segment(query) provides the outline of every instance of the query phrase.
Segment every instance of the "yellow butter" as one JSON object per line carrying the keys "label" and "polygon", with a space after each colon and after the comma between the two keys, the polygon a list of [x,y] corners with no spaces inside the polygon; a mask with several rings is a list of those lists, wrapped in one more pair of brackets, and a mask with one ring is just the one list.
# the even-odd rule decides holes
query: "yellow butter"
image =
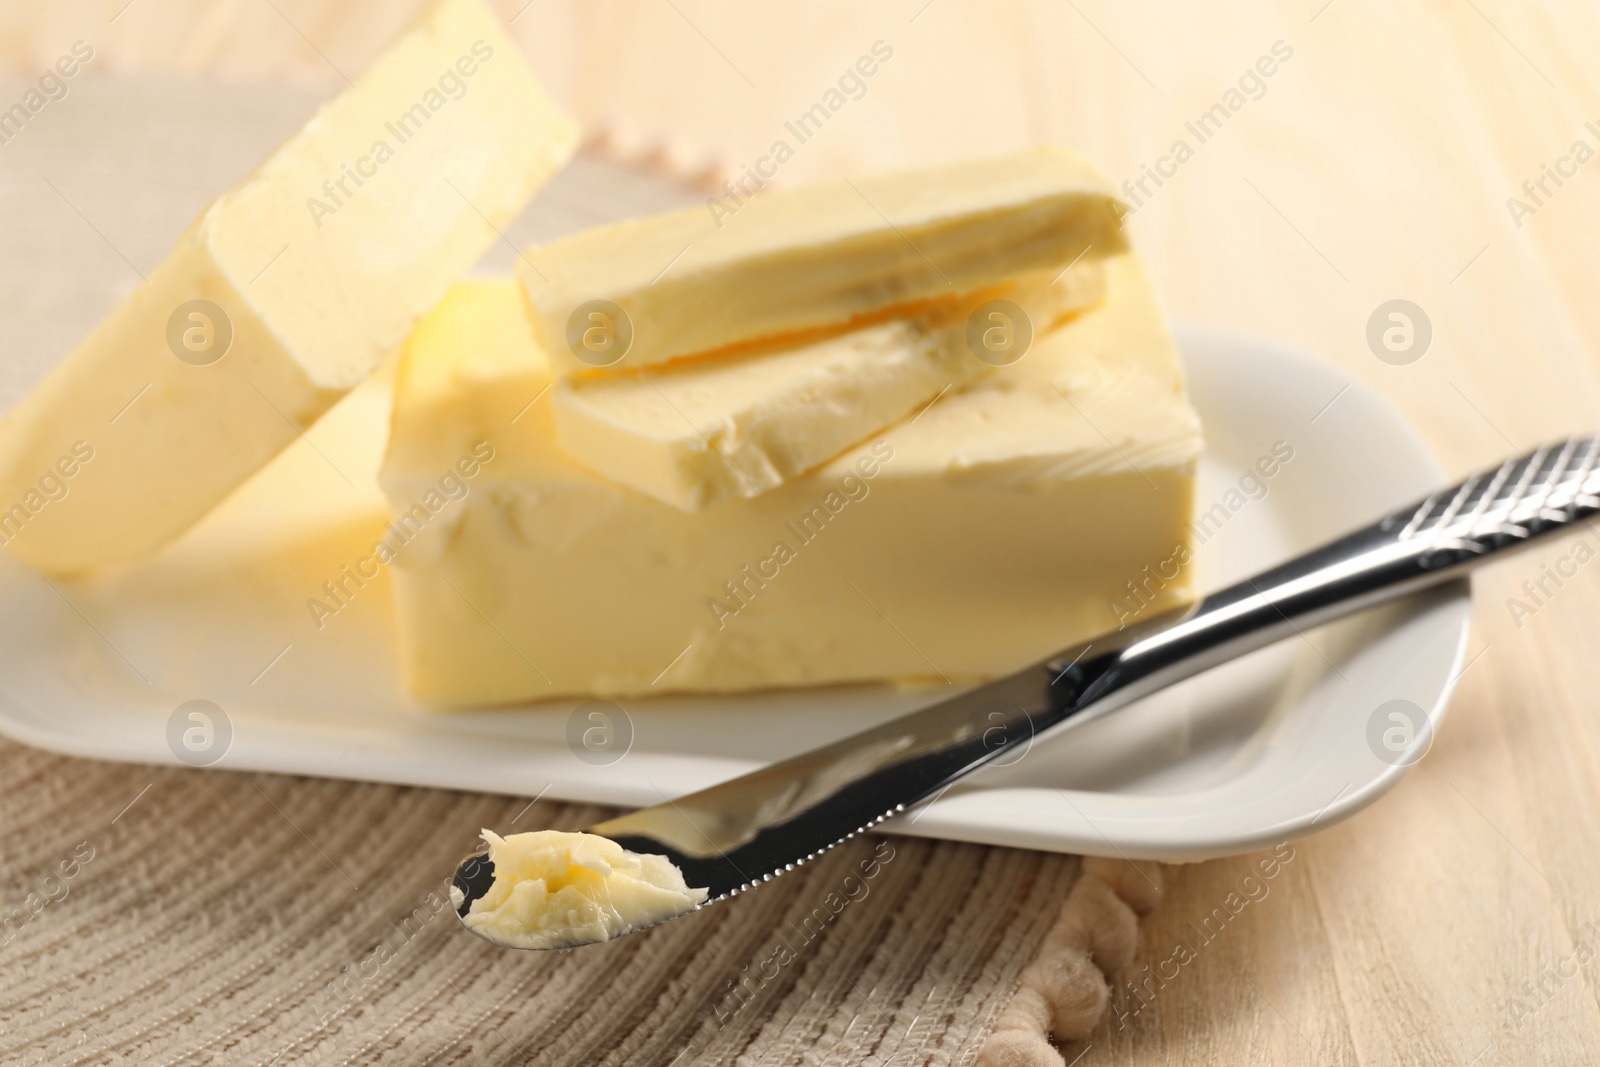
{"label": "yellow butter", "polygon": [[[592,471],[684,510],[695,511],[729,497],[755,497],[807,472],[928,403],[992,370],[995,361],[1022,358],[1028,338],[1098,301],[1105,291],[1102,261],[1086,259],[1053,278],[1046,274],[813,340],[747,348],[726,356],[629,374],[568,380],[556,384],[551,397],[558,442],[567,454]],[[992,315],[1001,314],[1011,353],[992,353],[982,345]]]}
{"label": "yellow butter", "polygon": [[371,370],[458,276],[467,270],[575,147],[577,127],[548,100],[512,41],[481,0],[443,0],[243,182],[209,206],[163,262],[0,423],[0,539],[28,563],[48,571],[73,571],[144,554],[180,533],[299,434]]}
{"label": "yellow butter", "polygon": [[899,305],[990,287],[1031,272],[1057,272],[1081,255],[1109,255],[1121,249],[1120,204],[1110,184],[1083,161],[1060,149],[1040,148],[1012,155],[787,190],[761,191],[729,218],[700,207],[602,227],[529,250],[516,269],[525,287],[537,334],[563,375],[634,370],[748,341],[837,325]]}
{"label": "yellow butter", "polygon": [[[631,853],[607,838],[589,834],[544,830],[502,836],[483,830],[495,876],[488,892],[474,901],[464,921],[469,928],[498,943],[516,948],[549,949],[603,941],[689,912],[705,901],[709,891],[688,887],[679,869],[663,856]],[[460,907],[461,891],[451,887],[452,898]]]}
{"label": "yellow butter", "polygon": [[415,510],[415,493],[476,448],[494,450],[470,495],[421,523],[392,563],[404,680],[421,700],[442,705],[477,705],[594,694],[621,698],[673,691],[726,691],[894,679],[957,684],[1002,673],[1119,624],[1131,602],[1157,611],[1189,596],[1189,522],[1200,432],[1171,343],[1140,261],[1127,253],[1106,260],[1106,300],[1040,339],[1025,358],[949,393],[925,411],[772,491],[691,514],[583,470],[558,447],[548,393],[555,371],[530,332],[513,287],[503,280],[460,284],[410,341],[398,372],[394,421],[382,481],[398,513]]}

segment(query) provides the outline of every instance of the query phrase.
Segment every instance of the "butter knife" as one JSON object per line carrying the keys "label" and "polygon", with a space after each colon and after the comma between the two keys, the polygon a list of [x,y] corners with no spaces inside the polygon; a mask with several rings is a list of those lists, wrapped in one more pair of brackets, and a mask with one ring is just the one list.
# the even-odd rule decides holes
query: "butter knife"
{"label": "butter knife", "polygon": [[[664,855],[680,870],[689,886],[710,889],[703,908],[763,884],[949,787],[964,776],[1033,739],[1104,715],[1176,682],[1305,630],[1458,579],[1473,567],[1600,514],[1600,437],[1586,436],[1548,445],[1385,516],[1377,522],[1197,602],[1096,638],[1011,675],[863,732],[698,792],[591,826],[585,832],[609,838],[633,853]],[[481,851],[464,858],[453,877],[461,917],[494,880],[492,866]]]}

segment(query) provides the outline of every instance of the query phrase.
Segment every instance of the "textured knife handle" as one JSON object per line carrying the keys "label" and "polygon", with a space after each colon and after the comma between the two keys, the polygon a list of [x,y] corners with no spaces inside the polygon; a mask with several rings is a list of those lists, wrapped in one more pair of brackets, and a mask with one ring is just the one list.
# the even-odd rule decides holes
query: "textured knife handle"
{"label": "textured knife handle", "polygon": [[1420,545],[1424,564],[1434,566],[1459,562],[1463,554],[1476,557],[1516,546],[1600,514],[1600,437],[1586,435],[1543,447],[1528,455],[1508,461],[1496,469],[1477,474],[1455,487],[1432,494],[1415,508],[1397,512],[1379,523],[1382,530],[1394,531],[1397,541]]}
{"label": "textured knife handle", "polygon": [[1585,436],[1546,446],[1436,492],[1412,506],[1394,512],[1368,527],[1354,532],[1205,599],[1195,614],[1203,615],[1252,601],[1270,601],[1276,614],[1308,619],[1312,624],[1401,596],[1470,568],[1503,551],[1519,548],[1600,515],[1600,437]]}
{"label": "textured knife handle", "polygon": [[1174,612],[1098,642],[1093,656],[1075,663],[1071,651],[1047,663],[1065,703],[1081,708],[1098,702],[1101,713],[1130,699],[1305,630],[1457,578],[1480,563],[1600,516],[1600,437],[1584,436],[1549,445],[1444,489],[1377,522],[1205,598],[1188,613]]}

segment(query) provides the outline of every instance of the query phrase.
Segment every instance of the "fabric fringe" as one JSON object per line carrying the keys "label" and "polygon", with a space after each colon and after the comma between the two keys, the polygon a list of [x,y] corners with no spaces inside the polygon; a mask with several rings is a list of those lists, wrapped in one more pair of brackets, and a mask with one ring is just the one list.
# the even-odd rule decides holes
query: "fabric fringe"
{"label": "fabric fringe", "polygon": [[999,1017],[981,1052],[977,1067],[1066,1067],[1058,1045],[1087,1038],[1099,1024],[1109,1003],[1110,979],[1129,968],[1137,951],[1138,919],[1161,903],[1161,865],[1151,862],[1089,858],[1033,962],[1022,973],[1018,990]]}

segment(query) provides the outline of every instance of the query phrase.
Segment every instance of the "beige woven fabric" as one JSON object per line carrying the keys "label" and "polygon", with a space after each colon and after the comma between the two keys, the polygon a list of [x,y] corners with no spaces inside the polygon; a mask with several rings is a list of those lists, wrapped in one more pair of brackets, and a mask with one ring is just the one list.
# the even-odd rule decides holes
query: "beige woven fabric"
{"label": "beige woven fabric", "polygon": [[[563,954],[500,951],[461,930],[444,903],[445,877],[483,826],[580,828],[604,815],[599,809],[542,802],[525,811],[527,800],[330,781],[89,763],[2,744],[4,869],[0,871],[0,1062],[159,1063],[955,1064],[972,1057],[1076,877],[1077,860],[1044,854],[888,838],[859,839],[761,890],[629,939]],[[876,857],[875,877],[862,879],[861,864]]]}
{"label": "beige woven fabric", "polygon": [[[113,1063],[954,1064],[975,1062],[1046,933],[1053,939],[984,1059],[1047,1064],[1055,1054],[1037,1035],[1053,1027],[1062,1038],[1092,1026],[1104,1007],[1103,970],[1132,953],[1132,915],[1106,887],[1147,908],[1156,883],[1127,865],[1086,880],[1073,857],[879,837],[856,840],[772,885],[645,934],[565,954],[500,951],[460,931],[445,902],[445,877],[480,829],[579,828],[603,816],[599,809],[520,799],[320,780],[84,762],[0,741],[0,1063]],[[0,366],[0,405],[8,405],[153,265],[206,200],[244,174],[311,111],[314,100],[281,90],[82,77],[0,149],[0,325],[9,356]],[[509,234],[517,242],[580,228],[618,212],[666,207],[693,194],[590,163],[569,172]]]}

